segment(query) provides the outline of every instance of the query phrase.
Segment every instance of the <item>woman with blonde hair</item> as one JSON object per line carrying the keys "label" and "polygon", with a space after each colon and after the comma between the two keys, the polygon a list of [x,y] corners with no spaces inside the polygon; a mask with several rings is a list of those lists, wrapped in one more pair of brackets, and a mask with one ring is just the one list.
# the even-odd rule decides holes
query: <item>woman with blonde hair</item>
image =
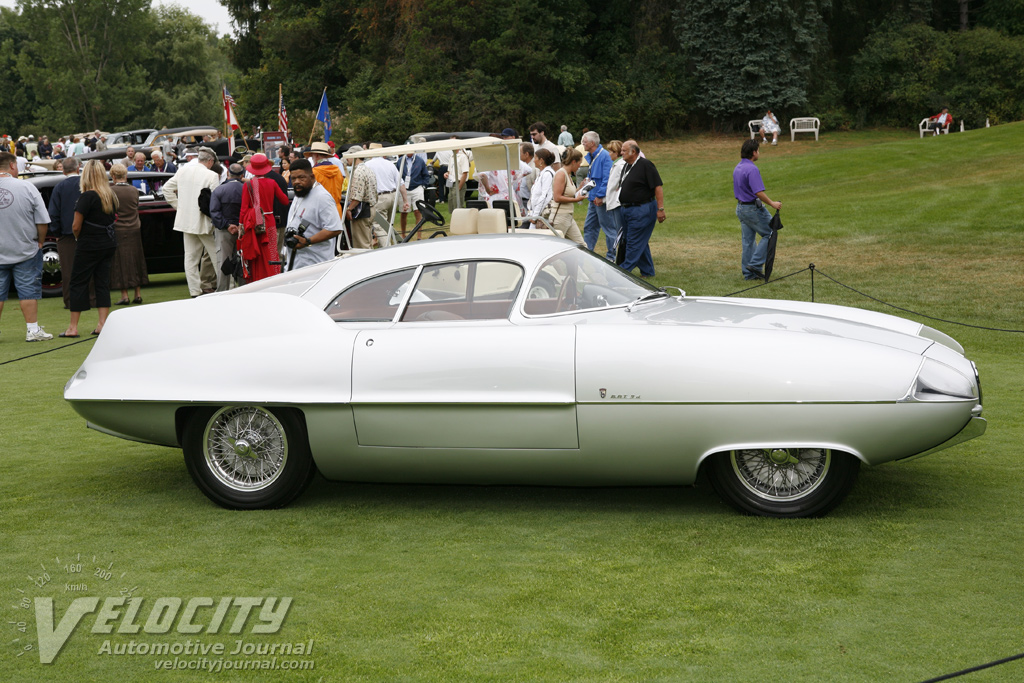
{"label": "woman with blonde hair", "polygon": [[[141,224],[138,211],[139,191],[127,181],[127,170],[121,163],[115,163],[110,170],[112,189],[118,200],[118,208],[114,225],[115,232],[116,250],[113,259],[110,281],[112,289],[121,289],[121,298],[115,305],[142,304],[141,286],[149,284],[141,236]],[[129,299],[128,288],[134,288],[134,300]]]}
{"label": "woman with blonde hair", "polygon": [[568,147],[563,154],[561,160],[561,167],[554,175],[552,179],[552,196],[544,215],[554,228],[562,233],[564,237],[581,245],[585,243],[578,226],[574,219],[573,212],[576,203],[587,200],[585,196],[577,196],[577,189],[573,178],[581,165],[583,156],[576,148]]}
{"label": "woman with blonde hair", "polygon": [[619,199],[623,171],[626,164],[621,155],[623,141],[617,140],[612,140],[605,146],[613,162],[608,179],[605,203],[607,214],[611,219],[617,235],[622,226],[621,209],[621,203]]}
{"label": "woman with blonde hair", "polygon": [[59,337],[79,337],[78,324],[82,312],[90,309],[89,282],[94,284],[96,305],[98,312],[98,322],[93,334],[99,334],[109,313],[110,305],[110,270],[116,248],[114,224],[118,207],[118,200],[111,187],[102,163],[96,160],[89,160],[85,165],[80,180],[81,194],[76,205],[72,229],[76,240],[75,258],[70,281],[70,322],[66,331]]}

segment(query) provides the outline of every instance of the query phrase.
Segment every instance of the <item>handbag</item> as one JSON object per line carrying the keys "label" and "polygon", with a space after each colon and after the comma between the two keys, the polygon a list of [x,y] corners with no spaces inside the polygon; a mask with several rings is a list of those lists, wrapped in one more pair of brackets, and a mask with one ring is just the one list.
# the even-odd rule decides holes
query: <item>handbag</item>
{"label": "handbag", "polygon": [[256,187],[255,180],[246,181],[245,185],[252,199],[250,207],[242,219],[243,227],[249,229],[253,229],[256,234],[263,234],[266,232],[265,217],[260,202],[260,195]]}
{"label": "handbag", "polygon": [[771,230],[777,232],[784,227],[781,220],[779,211],[778,209],[772,218],[771,218],[769,226]]}
{"label": "handbag", "polygon": [[243,280],[246,275],[246,271],[244,262],[239,252],[235,251],[229,257],[225,259],[221,266],[222,273],[229,276],[233,276],[237,280]]}

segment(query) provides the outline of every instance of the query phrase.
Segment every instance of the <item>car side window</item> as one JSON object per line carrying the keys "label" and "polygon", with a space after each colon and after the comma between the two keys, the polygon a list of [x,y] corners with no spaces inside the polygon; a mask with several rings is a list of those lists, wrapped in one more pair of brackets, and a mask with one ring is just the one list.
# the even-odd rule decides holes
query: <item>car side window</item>
{"label": "car side window", "polygon": [[407,288],[410,285],[416,269],[411,268],[375,277],[357,284],[341,293],[326,309],[326,313],[337,322],[385,322],[393,320]]}
{"label": "car side window", "polygon": [[523,280],[523,270],[519,265],[500,261],[462,261],[424,267],[402,318],[403,322],[451,320],[482,320],[507,319]]}

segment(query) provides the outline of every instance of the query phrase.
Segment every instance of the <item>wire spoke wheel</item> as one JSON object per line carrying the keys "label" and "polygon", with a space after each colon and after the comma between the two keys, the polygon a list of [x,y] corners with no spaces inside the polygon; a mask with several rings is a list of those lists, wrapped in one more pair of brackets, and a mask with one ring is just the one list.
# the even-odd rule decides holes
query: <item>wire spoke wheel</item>
{"label": "wire spoke wheel", "polygon": [[772,447],[732,450],[713,454],[708,461],[708,472],[711,483],[724,500],[740,511],[752,514],[774,517],[808,517],[822,515],[836,506],[847,494],[855,482],[861,461],[849,453],[823,448],[785,448]]}
{"label": "wire spoke wheel", "polygon": [[230,488],[239,491],[256,491],[271,485],[283,473],[288,457],[288,441],[283,424],[271,413],[260,406],[222,408],[214,414],[207,425],[204,452],[207,466],[217,479]]}
{"label": "wire spoke wheel", "polygon": [[280,507],[289,503],[308,487],[316,471],[310,450],[303,414],[295,408],[252,405],[217,406],[201,407],[189,410],[182,416],[183,427],[181,440],[185,463],[193,480],[204,494],[217,504],[230,509],[260,509]]}
{"label": "wire spoke wheel", "polygon": [[784,501],[806,496],[823,482],[831,464],[831,451],[823,449],[748,449],[731,452],[732,467],[743,485],[754,494],[771,501]]}

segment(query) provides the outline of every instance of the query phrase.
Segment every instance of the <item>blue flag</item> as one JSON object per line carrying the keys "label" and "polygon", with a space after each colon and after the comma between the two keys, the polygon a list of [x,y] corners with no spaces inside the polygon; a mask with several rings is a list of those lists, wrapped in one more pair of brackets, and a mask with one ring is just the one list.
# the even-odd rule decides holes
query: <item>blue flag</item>
{"label": "blue flag", "polygon": [[325,129],[325,141],[330,140],[332,132],[332,126],[325,89],[323,93],[322,99],[316,116],[316,120],[323,122]]}

